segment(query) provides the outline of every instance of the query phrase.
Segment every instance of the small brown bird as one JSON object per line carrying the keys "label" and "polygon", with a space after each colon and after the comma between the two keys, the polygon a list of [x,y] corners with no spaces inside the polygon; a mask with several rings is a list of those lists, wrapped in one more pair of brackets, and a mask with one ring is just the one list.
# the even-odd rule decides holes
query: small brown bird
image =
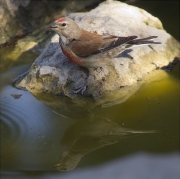
{"label": "small brown bird", "polygon": [[129,36],[125,37],[110,35],[102,35],[84,30],[79,27],[76,22],[71,19],[67,17],[61,17],[54,22],[48,29],[48,31],[52,31],[56,32],[59,36],[59,43],[63,53],[71,62],[77,64],[78,66],[85,67],[84,70],[86,72],[87,76],[82,86],[75,89],[74,94],[79,92],[83,93],[86,89],[88,79],[89,75],[89,68],[94,68],[101,67],[104,65],[108,65],[110,59],[117,56],[124,51],[135,46],[142,45],[156,44],[160,44],[160,42],[155,42],[152,40],[158,36],[150,36],[145,38],[137,39],[137,36]]}

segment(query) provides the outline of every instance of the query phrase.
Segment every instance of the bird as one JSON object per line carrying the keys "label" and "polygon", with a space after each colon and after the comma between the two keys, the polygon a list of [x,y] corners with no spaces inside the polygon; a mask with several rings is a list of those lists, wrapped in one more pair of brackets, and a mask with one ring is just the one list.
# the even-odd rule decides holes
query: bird
{"label": "bird", "polygon": [[68,17],[60,17],[53,23],[49,26],[46,32],[53,31],[59,35],[59,44],[62,51],[69,61],[81,67],[86,74],[87,75],[82,85],[75,88],[74,93],[81,93],[83,94],[86,89],[88,81],[89,75],[90,77],[89,70],[91,68],[96,68],[104,66],[109,64],[111,59],[117,56],[126,50],[132,48],[136,46],[145,45],[156,44],[160,44],[160,42],[152,41],[159,36],[151,36],[144,38],[139,38],[135,35],[129,36],[120,36],[105,34],[105,35],[94,32],[87,31],[79,27],[77,23],[72,19]]}

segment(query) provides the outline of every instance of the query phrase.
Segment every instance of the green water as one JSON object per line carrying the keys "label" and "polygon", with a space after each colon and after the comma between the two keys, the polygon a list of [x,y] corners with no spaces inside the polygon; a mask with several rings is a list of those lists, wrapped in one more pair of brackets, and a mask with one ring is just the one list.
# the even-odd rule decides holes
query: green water
{"label": "green water", "polygon": [[[135,153],[146,152],[157,154],[166,154],[179,151],[179,119],[180,111],[179,107],[180,91],[179,64],[173,68],[171,72],[157,71],[159,76],[154,81],[145,83],[125,101],[122,103],[115,102],[105,106],[92,106],[95,102],[88,98],[83,99],[82,104],[76,101],[72,101],[65,97],[46,95],[33,95],[27,91],[18,90],[12,86],[12,80],[24,72],[28,70],[31,64],[35,59],[37,54],[28,52],[23,54],[24,58],[16,57],[15,61],[7,59],[7,52],[2,50],[1,53],[5,63],[3,63],[3,72],[0,76],[1,83],[0,87],[1,125],[1,170],[4,172],[24,172],[25,176],[37,175],[47,173],[55,173],[60,170],[68,170],[72,169],[77,170],[87,167],[104,164],[112,160],[121,158]],[[176,24],[176,18],[170,22]],[[22,95],[16,100],[14,96]],[[115,91],[112,96],[118,95]],[[172,31],[176,30],[171,25]]]}

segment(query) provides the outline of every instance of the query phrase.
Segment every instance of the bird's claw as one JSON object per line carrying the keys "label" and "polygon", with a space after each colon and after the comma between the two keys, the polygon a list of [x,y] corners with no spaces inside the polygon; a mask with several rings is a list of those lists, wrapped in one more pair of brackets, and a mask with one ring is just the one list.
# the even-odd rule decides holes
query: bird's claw
{"label": "bird's claw", "polygon": [[87,83],[88,79],[86,78],[82,85],[75,88],[74,93],[79,93],[79,91],[82,95],[86,89],[87,85]]}
{"label": "bird's claw", "polygon": [[84,67],[80,67],[83,72],[87,75],[82,85],[79,86],[74,89],[73,93],[79,93],[83,94],[87,87],[87,85],[89,77],[89,70],[88,69]]}
{"label": "bird's claw", "polygon": [[74,93],[79,93],[79,91],[82,95],[86,89],[86,86],[80,85],[82,86],[80,86],[76,88],[75,87]]}

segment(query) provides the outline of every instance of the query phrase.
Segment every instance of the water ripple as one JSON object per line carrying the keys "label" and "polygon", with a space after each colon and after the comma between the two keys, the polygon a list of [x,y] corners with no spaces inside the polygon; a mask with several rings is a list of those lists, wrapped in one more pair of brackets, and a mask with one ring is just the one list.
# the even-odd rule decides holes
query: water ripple
{"label": "water ripple", "polygon": [[24,110],[18,108],[13,106],[10,104],[3,104],[2,108],[1,119],[3,123],[7,126],[8,130],[10,133],[10,139],[18,141],[26,139],[26,141],[29,137],[33,137],[29,135],[29,127],[27,122],[28,120],[25,121],[24,119],[28,119],[29,118],[27,114],[26,114]]}
{"label": "water ripple", "polygon": [[0,113],[1,123],[1,140],[3,159],[19,155],[17,154],[21,153],[28,148],[35,149],[40,147],[41,149],[40,145],[44,139],[43,135],[44,136],[47,135],[47,128],[45,128],[46,122],[48,121],[43,121],[43,115],[38,111],[34,108],[29,109],[29,108],[21,103],[17,102],[17,105],[16,102],[17,100],[13,99],[13,101],[9,100],[1,99],[0,102],[1,109]]}

